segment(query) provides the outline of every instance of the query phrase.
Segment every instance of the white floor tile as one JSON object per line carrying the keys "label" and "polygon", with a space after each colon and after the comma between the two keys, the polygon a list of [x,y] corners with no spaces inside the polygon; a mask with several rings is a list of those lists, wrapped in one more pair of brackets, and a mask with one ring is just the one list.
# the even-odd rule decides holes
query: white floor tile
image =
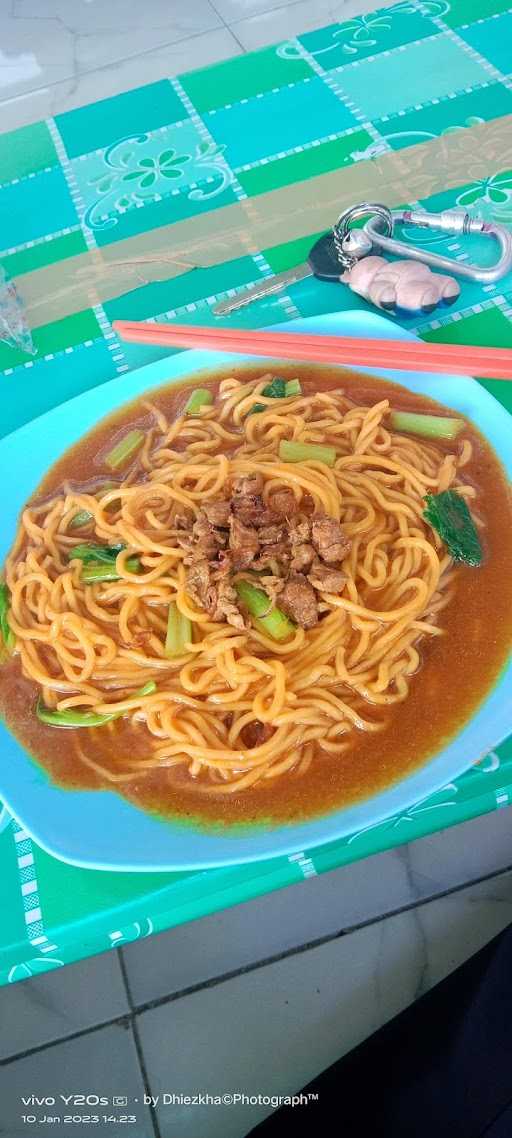
{"label": "white floor tile", "polygon": [[3,96],[5,101],[0,101],[0,132],[8,131],[27,124],[122,92],[129,89],[242,54],[242,49],[228,28],[221,28],[199,35],[195,35],[186,39],[110,65],[12,98],[7,98],[8,90],[0,87],[0,100]]}
{"label": "white floor tile", "polygon": [[[9,1138],[27,1138],[28,1133],[51,1134],[51,1138],[60,1138],[64,1135],[90,1133],[102,1138],[152,1138],[154,1133],[148,1108],[143,1105],[144,1088],[131,1029],[120,1026],[111,1026],[17,1060],[0,1069],[0,1133]],[[67,1106],[58,1096],[91,1095],[108,1098],[108,1105]],[[35,1107],[25,1106],[20,1099],[31,1095],[56,1098],[56,1103]],[[136,1124],[116,1124],[101,1121],[103,1115],[135,1114]],[[78,1115],[99,1115],[99,1123],[63,1123],[65,1114]],[[35,1115],[37,1119],[46,1116],[60,1117],[61,1121],[52,1124],[22,1123],[22,1114]],[[129,1100],[126,1106],[113,1104],[113,1096],[125,1096]]]}
{"label": "white floor tile", "polygon": [[123,950],[132,994],[137,1005],[176,992],[303,944],[371,920],[512,865],[512,811],[500,811],[372,858],[365,859],[329,873],[174,929],[157,937],[130,945]]}
{"label": "white floor tile", "polygon": [[0,995],[0,1060],[10,1056],[128,1013],[129,1009],[117,951],[111,952],[70,966],[66,966],[2,988]]}
{"label": "white floor tile", "polygon": [[48,83],[57,82],[73,74],[73,35],[69,27],[50,19],[31,20],[19,19],[12,15],[12,6],[3,4],[0,9],[0,94],[5,98],[26,90],[34,89]]}
{"label": "white floor tile", "polygon": [[127,3],[123,0],[111,0],[107,3],[96,0],[17,0],[16,5],[1,5],[0,10],[0,40],[2,47],[0,58],[0,89],[7,96],[55,83],[66,78],[74,78],[87,71],[119,61],[221,26],[222,20],[209,0],[173,0],[144,0],[143,4]]}
{"label": "white floor tile", "polygon": [[301,0],[288,5],[259,13],[231,23],[230,27],[246,51],[250,51],[289,39],[333,22],[330,0],[316,0],[313,4],[308,0]]}
{"label": "white floor tile", "polygon": [[[298,2],[278,3],[273,6],[266,0],[221,0],[223,7],[236,9],[239,15],[231,17],[227,22],[246,50],[250,51],[335,23],[339,23],[370,10],[375,6],[368,0],[298,0]],[[391,7],[391,2],[379,3],[379,8]],[[217,8],[223,13],[217,0]]]}
{"label": "white floor tile", "polygon": [[414,881],[418,896],[423,897],[493,874],[512,865],[512,807],[486,814],[462,825],[456,826],[396,850],[396,855],[407,857],[409,878]]}
{"label": "white floor tile", "polygon": [[[236,21],[271,11],[277,11],[286,6],[297,6],[296,0],[214,0],[217,10],[228,25]],[[311,0],[309,7],[313,16],[318,16],[318,26],[350,19],[355,16],[371,10],[375,5],[369,0]],[[392,6],[385,1],[379,4],[379,8]],[[319,19],[323,14],[324,20]]]}
{"label": "white floor tile", "polygon": [[[177,73],[198,68],[342,19],[367,10],[369,0],[284,0],[275,7],[272,0],[215,0],[193,0],[186,4],[180,0],[149,0],[143,5],[126,5],[125,0],[114,0],[106,6],[97,0],[18,0],[15,16],[0,9],[0,133]],[[232,25],[232,31],[222,25],[222,18]]]}
{"label": "white floor tile", "polygon": [[[214,0],[217,10],[222,18],[228,25],[236,21],[282,7],[288,4],[293,4],[295,0]],[[312,0],[311,7],[315,7],[317,0]]]}
{"label": "white floor tile", "polygon": [[[512,921],[512,873],[385,920],[320,946],[143,1013],[138,1019],[151,1093],[241,1093],[271,1095],[292,1093],[444,977]],[[241,1138],[272,1109],[268,1106],[184,1106],[159,1104],[158,1115],[162,1138]]]}

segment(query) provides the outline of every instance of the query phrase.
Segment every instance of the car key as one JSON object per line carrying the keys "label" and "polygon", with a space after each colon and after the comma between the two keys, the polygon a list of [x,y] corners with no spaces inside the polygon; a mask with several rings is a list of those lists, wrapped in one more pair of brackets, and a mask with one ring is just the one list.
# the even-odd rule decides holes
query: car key
{"label": "car key", "polygon": [[288,287],[310,276],[315,276],[322,280],[340,283],[344,267],[340,262],[339,255],[335,243],[334,231],[330,230],[318,239],[308,255],[307,261],[301,265],[261,281],[233,297],[221,301],[213,310],[215,315],[227,315],[255,301],[282,291]]}
{"label": "car key", "polygon": [[[451,271],[464,278],[493,282],[503,276],[512,266],[512,236],[504,226],[485,223],[459,210],[446,210],[435,215],[423,210],[403,210],[391,212],[386,205],[364,202],[344,210],[332,229],[318,239],[311,250],[305,263],[248,288],[234,297],[223,300],[213,310],[215,315],[226,315],[257,300],[272,295],[310,276],[315,276],[322,280],[346,284],[353,291],[378,308],[406,315],[429,314],[441,304],[454,304],[460,293],[460,286],[453,276],[447,274]],[[393,235],[395,225],[407,225],[453,233],[485,232],[499,246],[501,255],[496,263],[488,267],[458,262],[396,239]],[[370,220],[361,228],[351,228],[351,223],[369,216]],[[390,262],[377,254],[387,253],[403,259]]]}

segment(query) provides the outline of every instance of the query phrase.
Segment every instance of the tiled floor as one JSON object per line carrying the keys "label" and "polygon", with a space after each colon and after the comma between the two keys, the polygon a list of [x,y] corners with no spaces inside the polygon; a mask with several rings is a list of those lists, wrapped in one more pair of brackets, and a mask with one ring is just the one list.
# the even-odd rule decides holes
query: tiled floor
{"label": "tiled floor", "polygon": [[[298,35],[304,31],[350,18],[371,8],[371,0],[263,0],[144,0],[144,4],[123,0],[0,0],[0,131],[5,131],[163,77],[198,67]],[[388,0],[381,0],[380,7],[390,6]]]}
{"label": "tiled floor", "polygon": [[[164,1102],[162,1095],[199,1092],[280,1094],[294,1090],[453,969],[512,920],[512,812],[507,809],[128,947],[0,991],[0,1134],[18,1138],[30,1131],[21,1113],[65,1117],[59,1095],[88,1094],[107,1097],[111,1107],[91,1106],[91,1115],[134,1113],[136,1124],[99,1123],[90,1128],[96,1135],[168,1138],[243,1138],[271,1106],[189,1106]],[[365,0],[280,0],[143,0],[5,0],[0,5],[0,131],[175,73],[206,64],[365,11]],[[30,1107],[20,1101],[30,1095],[56,1097],[56,1106]],[[74,1130],[64,1122],[51,1125],[52,1138]],[[144,1096],[161,1096],[155,1109],[143,1102]],[[111,1106],[115,1095],[128,1098],[127,1106]]]}
{"label": "tiled floor", "polygon": [[[0,1134],[22,1138],[20,1095],[94,1094],[111,1098],[125,1095],[137,1121],[127,1132],[145,1138],[242,1138],[272,1108],[268,1105],[188,1106],[162,1098],[197,1093],[279,1095],[294,1091],[449,972],[512,921],[512,811],[506,809],[174,930],[129,947],[0,991]],[[129,1128],[107,1123],[95,1125],[94,1133],[117,1137]],[[160,1097],[155,1111],[144,1105],[143,1095]],[[53,1124],[51,1136],[69,1133],[69,1125]]]}

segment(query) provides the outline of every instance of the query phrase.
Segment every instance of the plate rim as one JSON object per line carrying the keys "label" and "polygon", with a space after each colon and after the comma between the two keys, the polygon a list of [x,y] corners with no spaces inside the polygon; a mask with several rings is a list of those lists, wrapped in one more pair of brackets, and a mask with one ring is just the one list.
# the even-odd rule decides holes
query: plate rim
{"label": "plate rim", "polygon": [[[70,864],[86,868],[125,872],[144,872],[199,871],[267,860],[340,840],[361,829],[372,828],[421,800],[422,794],[404,794],[405,801],[397,807],[378,807],[378,803],[413,783],[421,783],[423,775],[442,759],[447,748],[461,738],[492,697],[499,693],[509,671],[512,686],[512,667],[510,663],[468,721],[447,745],[410,775],[368,799],[304,823],[285,824],[269,829],[252,831],[246,840],[233,836],[223,836],[220,841],[231,846],[231,850],[191,857],[176,853],[160,854],[154,862],[138,855],[134,861],[125,854],[116,860],[113,854],[100,856],[76,851],[60,834],[48,835],[31,816],[7,789],[2,789],[2,770],[0,766],[0,798],[7,808],[42,849],[51,855]],[[110,401],[110,395],[144,380],[143,390],[165,385],[166,378],[150,380],[150,376],[168,366],[173,374],[166,379],[169,383],[201,369],[216,366],[212,361],[234,359],[224,353],[189,351],[166,357],[83,392],[23,425],[0,440],[0,463],[5,452],[17,447],[35,430],[44,430],[45,424],[64,419],[86,403],[109,402],[109,409],[100,411],[102,418],[136,396],[130,394]],[[209,843],[218,843],[220,837],[214,832],[208,833],[160,820],[131,805],[110,791],[72,791],[55,786],[1,722],[0,739],[8,737],[36,775],[45,779],[51,790],[62,796],[74,795],[76,801],[83,795],[93,795],[96,803],[100,797],[128,808],[123,810],[166,830],[195,843],[198,835]],[[378,315],[357,310],[300,318],[286,323],[286,330],[318,327],[320,335],[325,334],[325,326],[336,322],[342,335],[343,324],[360,325],[365,334],[400,339],[417,339],[412,333]],[[511,420],[512,415],[494,396],[468,376],[441,376],[442,381],[456,381],[473,394],[477,388],[479,401],[492,412],[494,407]],[[477,756],[458,764],[458,772],[436,779],[426,792],[427,797],[446,784],[447,778],[455,778],[506,737],[512,727],[512,723]],[[343,823],[343,818],[366,809],[372,813],[372,821],[360,827]],[[403,373],[378,369],[360,368],[362,373],[404,382]],[[263,357],[236,356],[237,362],[256,362]],[[290,841],[279,840],[276,847],[272,839],[289,833]],[[56,452],[57,456],[73,444],[68,440]],[[424,373],[418,383],[432,379],[432,373]],[[90,428],[80,429],[76,437],[80,437]],[[302,832],[293,839],[292,834],[298,829]],[[5,544],[9,549],[12,540],[11,536]],[[123,812],[118,809],[114,812],[121,818]],[[40,480],[40,476],[32,484],[33,489]]]}

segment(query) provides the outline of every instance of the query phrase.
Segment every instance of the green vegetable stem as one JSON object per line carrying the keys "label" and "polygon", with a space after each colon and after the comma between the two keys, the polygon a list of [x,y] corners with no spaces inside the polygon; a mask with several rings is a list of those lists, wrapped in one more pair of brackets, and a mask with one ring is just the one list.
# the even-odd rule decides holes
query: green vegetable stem
{"label": "green vegetable stem", "polygon": [[167,657],[172,658],[182,656],[186,651],[186,644],[192,640],[192,621],[180,611],[173,600],[169,605],[167,629],[165,648],[165,653]]}
{"label": "green vegetable stem", "polygon": [[144,440],[144,434],[142,430],[138,429],[133,429],[119,441],[105,457],[105,463],[110,469],[114,470],[119,468],[127,463],[128,459],[132,457],[140,447]]}
{"label": "green vegetable stem", "polygon": [[[46,725],[63,728],[80,728],[101,726],[124,715],[124,711],[99,714],[89,711],[83,711],[73,708],[61,710],[55,710],[45,707],[40,698],[36,706],[37,718]],[[134,693],[134,697],[143,697],[154,693],[157,689],[156,682],[148,681],[144,686]]]}
{"label": "green vegetable stem", "polygon": [[389,420],[392,429],[424,437],[452,440],[456,438],[464,426],[464,420],[462,419],[400,411],[391,411]]}
{"label": "green vegetable stem", "polygon": [[192,392],[185,406],[184,411],[185,415],[192,416],[197,414],[202,407],[213,405],[213,393],[207,389],[198,388]]}
{"label": "green vegetable stem", "polygon": [[311,444],[285,440],[281,440],[279,447],[279,456],[283,462],[298,463],[312,461],[318,462],[330,467],[334,466],[336,459],[336,451],[334,447],[315,444]]}
{"label": "green vegetable stem", "polygon": [[283,641],[295,633],[295,626],[279,608],[272,606],[268,595],[261,589],[244,579],[235,582],[234,587],[239,598],[246,607],[253,620],[253,625],[276,641]]}

